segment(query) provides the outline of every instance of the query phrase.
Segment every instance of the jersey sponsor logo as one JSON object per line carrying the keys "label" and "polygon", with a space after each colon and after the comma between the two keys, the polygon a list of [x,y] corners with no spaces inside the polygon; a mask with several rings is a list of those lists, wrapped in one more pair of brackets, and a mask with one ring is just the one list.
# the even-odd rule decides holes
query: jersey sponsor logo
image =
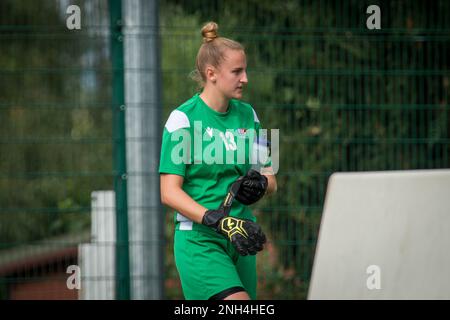
{"label": "jersey sponsor logo", "polygon": [[213,129],[209,127],[208,128],[207,126],[206,131],[211,138],[213,135]]}
{"label": "jersey sponsor logo", "polygon": [[237,131],[238,135],[243,136],[245,136],[247,131],[248,130],[244,128],[241,128],[237,129]]}

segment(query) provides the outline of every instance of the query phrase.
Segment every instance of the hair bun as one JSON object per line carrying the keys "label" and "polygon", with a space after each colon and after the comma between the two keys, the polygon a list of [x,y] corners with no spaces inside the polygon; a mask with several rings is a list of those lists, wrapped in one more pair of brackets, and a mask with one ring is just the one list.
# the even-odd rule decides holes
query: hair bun
{"label": "hair bun", "polygon": [[217,34],[218,27],[217,23],[213,22],[207,22],[209,23],[205,24],[201,30],[201,31],[203,38],[203,42],[206,43],[213,41],[214,39],[218,37],[218,32]]}

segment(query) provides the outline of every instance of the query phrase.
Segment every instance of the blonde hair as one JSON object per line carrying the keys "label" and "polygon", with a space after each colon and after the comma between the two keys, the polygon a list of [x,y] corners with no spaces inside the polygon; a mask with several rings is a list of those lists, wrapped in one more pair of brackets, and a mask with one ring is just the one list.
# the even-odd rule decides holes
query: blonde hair
{"label": "blonde hair", "polygon": [[199,49],[196,60],[196,69],[191,74],[191,78],[197,82],[200,88],[204,87],[206,80],[205,70],[207,65],[211,65],[217,68],[224,59],[225,51],[228,49],[245,51],[243,46],[239,43],[233,40],[218,36],[218,25],[214,22],[208,22],[202,27],[201,32],[203,39],[203,43]]}

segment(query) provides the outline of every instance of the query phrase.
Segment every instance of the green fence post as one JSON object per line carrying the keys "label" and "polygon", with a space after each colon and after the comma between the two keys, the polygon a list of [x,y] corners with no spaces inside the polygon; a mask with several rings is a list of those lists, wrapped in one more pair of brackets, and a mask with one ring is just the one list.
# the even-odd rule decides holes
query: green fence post
{"label": "green fence post", "polygon": [[113,128],[114,144],[113,148],[114,158],[114,184],[116,199],[116,285],[116,299],[121,300],[130,300],[129,255],[128,223],[127,204],[127,189],[126,156],[125,124],[124,85],[124,68],[123,45],[122,22],[122,13],[121,0],[109,0],[110,22],[111,55],[113,74],[112,100],[113,116]]}

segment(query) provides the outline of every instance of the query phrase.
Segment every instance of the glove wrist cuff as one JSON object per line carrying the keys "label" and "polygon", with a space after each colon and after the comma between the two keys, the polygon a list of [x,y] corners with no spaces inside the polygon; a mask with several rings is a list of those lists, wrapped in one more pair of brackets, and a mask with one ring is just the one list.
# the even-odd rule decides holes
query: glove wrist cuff
{"label": "glove wrist cuff", "polygon": [[220,211],[214,210],[207,210],[204,215],[202,219],[202,224],[212,228],[217,229],[219,225],[221,220],[225,217],[225,213]]}

